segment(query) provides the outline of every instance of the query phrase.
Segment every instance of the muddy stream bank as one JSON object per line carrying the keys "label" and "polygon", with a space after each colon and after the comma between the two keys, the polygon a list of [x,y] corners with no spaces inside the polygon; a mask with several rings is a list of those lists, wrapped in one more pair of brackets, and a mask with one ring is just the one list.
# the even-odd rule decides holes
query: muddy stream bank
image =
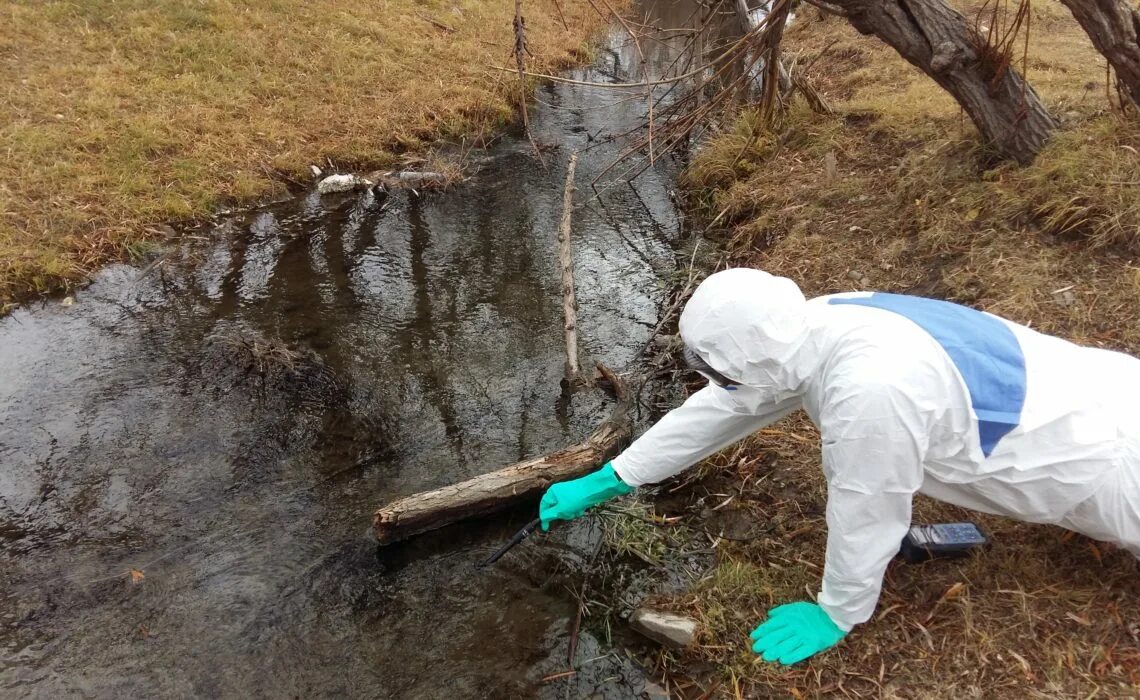
{"label": "muddy stream bank", "polygon": [[[604,139],[638,125],[645,100],[563,83],[541,87],[530,112],[535,140],[556,146],[540,165],[525,136],[510,136],[480,155],[472,180],[444,192],[313,194],[226,218],[143,275],[144,264],[108,267],[67,306],[56,300],[30,305],[0,321],[0,693],[27,696],[218,696],[527,697],[636,696],[646,679],[617,646],[586,626],[578,643],[578,659],[596,659],[571,678],[541,682],[565,669],[570,622],[578,606],[564,582],[589,561],[601,542],[597,526],[582,522],[525,545],[490,571],[476,573],[471,566],[533,515],[532,510],[455,526],[391,548],[377,549],[368,530],[371,511],[387,500],[461,479],[577,441],[607,416],[610,402],[599,390],[560,399],[563,346],[557,232],[566,163],[571,149],[581,149],[573,229],[581,356],[621,368],[632,360],[656,324],[684,234],[672,195],[677,162],[665,157],[630,186],[609,180],[596,199],[588,185],[622,147]],[[639,61],[629,40],[616,29],[594,65],[573,75],[587,81],[636,81]],[[663,31],[644,47],[658,73],[675,60],[687,35]],[[695,6],[645,2],[639,12],[665,29],[683,27]]]}

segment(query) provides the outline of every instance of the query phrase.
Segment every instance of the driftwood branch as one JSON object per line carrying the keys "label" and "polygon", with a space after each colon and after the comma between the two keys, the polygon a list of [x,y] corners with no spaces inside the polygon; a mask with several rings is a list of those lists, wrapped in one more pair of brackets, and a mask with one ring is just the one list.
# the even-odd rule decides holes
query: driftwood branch
{"label": "driftwood branch", "polygon": [[389,544],[472,517],[488,514],[540,496],[550,484],[584,475],[614,456],[631,435],[630,398],[626,381],[599,363],[598,371],[610,383],[617,398],[617,402],[609,418],[584,441],[562,450],[511,465],[502,469],[432,491],[412,495],[387,504],[376,511],[373,522],[374,535],[380,544]]}
{"label": "driftwood branch", "polygon": [[558,237],[559,241],[564,320],[564,335],[567,357],[565,377],[567,383],[572,386],[580,372],[578,353],[576,322],[576,302],[574,286],[571,235],[571,220],[574,185],[574,175],[578,154],[576,150],[570,156],[563,196],[563,208]]}

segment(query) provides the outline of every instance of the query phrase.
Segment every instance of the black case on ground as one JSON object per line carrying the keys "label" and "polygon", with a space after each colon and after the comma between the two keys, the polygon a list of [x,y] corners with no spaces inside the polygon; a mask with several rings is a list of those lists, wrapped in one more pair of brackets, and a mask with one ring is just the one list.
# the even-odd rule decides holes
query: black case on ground
{"label": "black case on ground", "polygon": [[898,556],[909,562],[915,563],[937,558],[958,558],[967,556],[971,551],[989,544],[989,540],[976,524],[966,522],[925,525],[912,525],[902,543]]}

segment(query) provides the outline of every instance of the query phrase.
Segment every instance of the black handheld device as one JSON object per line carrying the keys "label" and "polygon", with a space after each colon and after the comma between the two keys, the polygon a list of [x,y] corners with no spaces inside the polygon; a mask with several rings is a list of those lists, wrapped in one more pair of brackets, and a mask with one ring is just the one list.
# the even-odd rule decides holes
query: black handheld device
{"label": "black handheld device", "polygon": [[504,555],[510,549],[531,535],[541,524],[541,519],[535,519],[519,530],[516,534],[489,557],[485,560],[477,565],[476,568],[481,569],[494,563]]}
{"label": "black handheld device", "polygon": [[915,563],[937,558],[958,558],[967,556],[972,550],[988,545],[990,541],[977,525],[968,522],[921,525],[913,525],[904,538],[898,556],[909,562]]}

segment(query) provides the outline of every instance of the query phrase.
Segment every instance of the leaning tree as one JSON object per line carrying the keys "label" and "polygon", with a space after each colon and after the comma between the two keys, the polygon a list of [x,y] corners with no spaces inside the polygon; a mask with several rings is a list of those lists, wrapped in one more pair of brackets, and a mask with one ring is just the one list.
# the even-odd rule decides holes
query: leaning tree
{"label": "leaning tree", "polygon": [[1116,73],[1119,90],[1122,97],[1134,105],[1140,105],[1140,12],[1131,0],[1061,0],[1089,36],[1094,46],[1108,61]]}
{"label": "leaning tree", "polygon": [[[954,97],[982,134],[984,140],[1001,154],[1023,163],[1031,162],[1044,145],[1057,123],[1033,89],[1011,64],[1009,52],[993,45],[972,26],[963,15],[942,0],[828,0],[827,5],[838,9],[859,32],[877,37],[892,47],[906,60],[920,69]],[[1066,0],[1073,3],[1090,2],[1094,0]]]}

